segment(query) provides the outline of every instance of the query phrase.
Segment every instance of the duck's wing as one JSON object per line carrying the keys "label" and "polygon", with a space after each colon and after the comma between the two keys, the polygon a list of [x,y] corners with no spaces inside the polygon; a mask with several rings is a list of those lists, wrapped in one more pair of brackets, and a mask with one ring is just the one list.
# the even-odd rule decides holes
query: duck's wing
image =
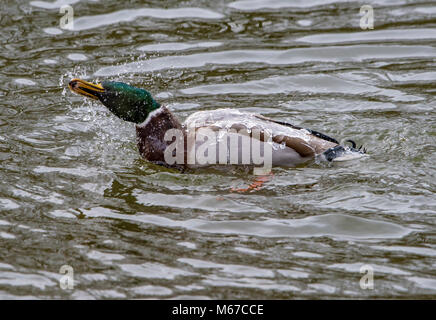
{"label": "duck's wing", "polygon": [[228,131],[231,129],[236,131],[243,130],[250,132],[256,130],[260,131],[259,140],[267,142],[269,137],[275,143],[283,145],[294,150],[302,157],[312,157],[338,145],[336,140],[316,131],[310,130],[295,126],[291,124],[274,120],[260,115],[250,113],[246,113],[233,109],[220,109],[212,111],[204,111],[195,113],[186,119],[185,124],[186,129],[193,128],[196,130],[200,128],[207,128],[216,131],[224,130]]}
{"label": "duck's wing", "polygon": [[301,130],[303,129],[308,131],[315,136],[324,140],[328,141],[338,144],[340,143],[335,139],[331,137],[317,131],[310,129],[299,127],[289,123],[271,119],[263,116],[261,115],[256,115],[256,117],[257,117],[264,120],[276,123],[281,125],[290,127],[296,129]]}

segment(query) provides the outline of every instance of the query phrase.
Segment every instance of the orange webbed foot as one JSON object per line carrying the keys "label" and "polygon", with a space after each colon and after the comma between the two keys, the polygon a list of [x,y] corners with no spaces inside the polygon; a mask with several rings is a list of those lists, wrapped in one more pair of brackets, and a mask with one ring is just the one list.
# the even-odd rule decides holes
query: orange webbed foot
{"label": "orange webbed foot", "polygon": [[274,175],[271,171],[269,174],[265,175],[261,175],[256,177],[252,183],[246,188],[233,188],[233,187],[229,190],[232,192],[237,192],[241,193],[246,192],[257,190],[259,190],[263,185],[265,183],[269,181],[273,178]]}

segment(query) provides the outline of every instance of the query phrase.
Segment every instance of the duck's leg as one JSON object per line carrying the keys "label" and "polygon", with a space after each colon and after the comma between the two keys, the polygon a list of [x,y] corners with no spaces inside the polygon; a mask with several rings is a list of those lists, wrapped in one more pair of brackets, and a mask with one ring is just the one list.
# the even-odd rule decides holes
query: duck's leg
{"label": "duck's leg", "polygon": [[242,193],[243,192],[247,192],[253,190],[259,190],[265,182],[266,182],[270,181],[273,177],[274,175],[272,171],[266,175],[262,175],[256,176],[256,177],[252,183],[246,188],[234,188],[232,187],[230,191],[233,192],[238,192]]}

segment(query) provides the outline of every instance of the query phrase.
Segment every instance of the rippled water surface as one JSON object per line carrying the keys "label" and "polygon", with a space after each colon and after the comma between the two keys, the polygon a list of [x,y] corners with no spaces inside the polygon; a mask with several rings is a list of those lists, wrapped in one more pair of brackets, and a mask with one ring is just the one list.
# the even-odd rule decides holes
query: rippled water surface
{"label": "rippled water surface", "polygon": [[[255,0],[251,1],[100,1],[96,0],[18,1],[7,0],[0,4],[0,298],[98,298],[269,298],[434,298],[436,293],[436,237],[435,230],[436,196],[436,60],[436,1]],[[65,89],[72,76],[90,80],[114,79],[146,88],[182,120],[195,111],[229,107],[262,114],[275,119],[318,130],[340,140],[351,138],[367,147],[369,156],[355,161],[329,164],[311,163],[292,168],[274,168],[274,177],[261,190],[247,193],[230,192],[232,187],[244,187],[254,179],[250,171],[206,169],[185,174],[142,161],[136,149],[134,126],[113,116],[100,103],[87,101]],[[374,31],[361,31],[359,9],[365,3],[374,7]],[[59,8],[67,3],[74,8],[74,30],[61,30]],[[61,290],[59,269],[64,265],[74,267],[74,290]],[[374,270],[374,289],[360,289],[361,267],[367,265]]]}

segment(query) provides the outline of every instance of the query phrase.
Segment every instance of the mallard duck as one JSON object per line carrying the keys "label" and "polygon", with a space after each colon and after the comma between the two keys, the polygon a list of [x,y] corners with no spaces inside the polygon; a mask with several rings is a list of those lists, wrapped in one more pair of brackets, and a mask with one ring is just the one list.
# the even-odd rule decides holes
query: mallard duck
{"label": "mallard duck", "polygon": [[[79,79],[72,79],[69,83],[69,87],[72,92],[93,99],[98,100],[119,118],[136,124],[137,142],[140,154],[147,160],[165,166],[182,168],[213,164],[257,164],[253,156],[244,156],[243,146],[247,139],[256,140],[261,146],[264,156],[268,147],[272,154],[271,165],[292,166],[316,158],[327,161],[336,161],[347,160],[362,156],[366,151],[361,148],[356,148],[354,141],[348,140],[352,145],[342,145],[335,139],[314,130],[302,128],[285,122],[275,120],[256,114],[240,111],[236,109],[221,109],[210,111],[201,111],[190,115],[182,125],[169,109],[156,101],[148,91],[120,82],[103,81],[99,84],[95,84]],[[200,151],[206,154],[207,161],[197,159],[195,150]],[[237,138],[236,143],[227,142],[232,136]],[[189,138],[195,134],[194,143],[189,144]],[[174,133],[181,133],[181,140],[177,137]],[[260,133],[255,137],[254,133],[256,130]],[[221,144],[224,139],[226,143]]]}

